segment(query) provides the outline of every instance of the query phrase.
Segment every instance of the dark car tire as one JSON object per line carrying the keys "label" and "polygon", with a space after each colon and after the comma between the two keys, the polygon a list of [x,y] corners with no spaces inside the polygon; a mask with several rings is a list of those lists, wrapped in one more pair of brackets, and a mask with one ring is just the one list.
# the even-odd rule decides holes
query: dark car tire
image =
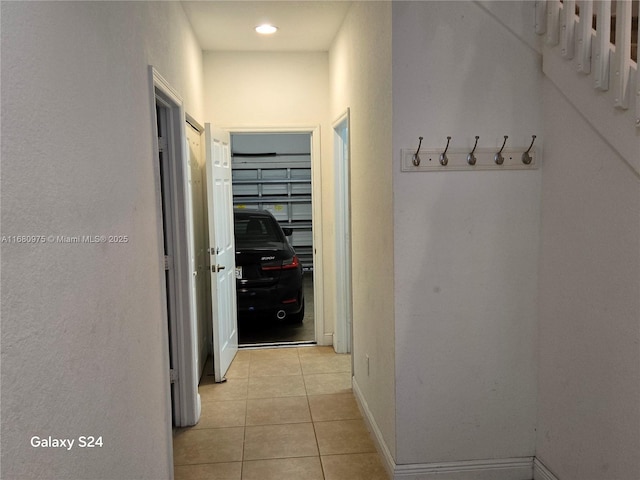
{"label": "dark car tire", "polygon": [[290,323],[298,323],[298,324],[303,322],[305,311],[305,304],[304,299],[301,310],[298,313],[290,315],[289,318]]}

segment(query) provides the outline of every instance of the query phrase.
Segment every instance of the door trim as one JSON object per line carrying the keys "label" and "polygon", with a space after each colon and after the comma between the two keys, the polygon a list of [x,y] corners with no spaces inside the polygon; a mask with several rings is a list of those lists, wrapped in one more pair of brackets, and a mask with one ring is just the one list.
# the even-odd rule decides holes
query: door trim
{"label": "door trim", "polygon": [[[150,93],[152,102],[154,173],[156,185],[157,233],[161,284],[165,284],[164,273],[162,201],[160,183],[158,135],[155,110],[157,102],[169,110],[167,130],[171,182],[172,212],[175,220],[172,234],[175,252],[173,262],[176,282],[175,303],[176,318],[169,320],[175,324],[171,327],[176,333],[174,340],[176,353],[174,363],[178,376],[176,387],[174,421],[176,426],[184,426],[195,425],[199,419],[201,408],[200,396],[197,391],[198,383],[197,360],[197,324],[193,284],[194,280],[190,267],[190,260],[193,256],[192,219],[189,215],[191,198],[187,198],[188,184],[186,137],[185,126],[187,118],[185,114],[182,98],[158,72],[153,66],[149,66]],[[169,340],[166,325],[169,321],[166,301],[168,292],[163,288],[163,345],[165,360],[166,395],[168,404],[171,410],[169,371]]]}
{"label": "door trim", "polygon": [[[350,353],[352,349],[352,294],[351,259],[351,241],[350,174],[350,110],[348,109],[333,122],[334,184],[335,234],[335,259],[334,284],[336,288],[335,295],[336,300],[334,350],[338,353]],[[346,129],[346,138],[342,137],[339,131],[344,128]]]}
{"label": "door trim", "polygon": [[321,172],[321,146],[320,125],[314,126],[295,126],[289,127],[285,126],[271,127],[241,127],[225,126],[224,128],[232,135],[236,133],[308,133],[311,138],[312,203],[313,258],[314,266],[313,274],[314,284],[314,316],[315,338],[317,345],[332,345],[332,335],[325,335],[324,328],[323,254],[322,241],[322,192],[321,187],[322,183]]}

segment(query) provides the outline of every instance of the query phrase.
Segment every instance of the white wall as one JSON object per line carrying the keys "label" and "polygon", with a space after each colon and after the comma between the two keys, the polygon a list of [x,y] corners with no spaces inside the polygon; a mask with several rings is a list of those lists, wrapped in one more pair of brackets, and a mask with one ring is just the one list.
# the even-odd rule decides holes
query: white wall
{"label": "white wall", "polygon": [[[127,235],[127,244],[2,244],[2,478],[168,478],[172,475],[171,426],[163,288],[164,276],[161,266],[158,179],[152,147],[152,105],[147,66],[152,63],[184,98],[188,113],[201,120],[202,72],[201,53],[179,3],[48,2],[2,2],[2,235]],[[30,439],[34,436],[78,439],[79,435],[103,436],[104,447],[89,451],[75,447],[71,451],[31,448]]]}
{"label": "white wall", "polygon": [[[543,146],[540,98],[540,57],[533,49],[499,24],[485,9],[472,2],[393,2],[393,159],[396,352],[397,464],[410,464],[533,456],[535,435],[537,283],[541,171],[400,173],[400,149],[417,147],[418,137],[424,135],[423,148],[444,148],[448,134],[452,137],[452,148],[472,148],[475,134],[480,136],[479,147],[500,147],[504,135],[509,135],[509,146],[527,146],[533,134],[538,135],[537,146]],[[519,8],[529,8],[524,1]]]}
{"label": "white wall", "polygon": [[[543,171],[540,285],[540,334],[538,425],[536,455],[560,480],[640,479],[640,347],[640,183],[638,176],[585,121],[549,81],[544,82],[545,165]],[[634,134],[630,124],[629,136]]]}
{"label": "white wall", "polygon": [[[391,90],[391,2],[354,2],[330,51],[331,93],[331,118],[338,118],[349,106],[351,129],[350,133],[353,312],[353,359],[355,380],[391,455],[395,455],[395,350],[393,307],[393,248]],[[333,208],[325,210],[326,223],[331,223]],[[333,164],[329,166],[329,178],[333,178]],[[365,357],[369,356],[369,369]]]}
{"label": "white wall", "polygon": [[[320,127],[321,157],[314,168],[314,185],[322,187],[314,191],[314,208],[321,212],[325,211],[325,205],[332,200],[325,190],[332,177],[326,177],[324,164],[331,160],[332,130],[328,113],[329,97],[329,69],[328,52],[283,53],[249,52],[204,52],[204,72],[205,94],[204,108],[206,121],[230,130],[257,129],[276,129],[300,127],[309,128]],[[324,308],[324,326],[325,338],[316,340],[322,342],[331,338],[334,328],[334,319],[330,314],[333,301],[330,277],[322,278],[323,268],[333,269],[326,259],[332,258],[332,241],[326,232],[328,226],[324,221],[315,225],[316,232],[322,226],[323,246],[315,260],[316,282],[323,281],[324,303],[317,302],[316,308]]]}
{"label": "white wall", "polygon": [[476,4],[487,11],[493,17],[511,34],[514,41],[523,42],[532,49],[539,52],[542,50],[543,38],[535,32],[535,24],[536,2],[532,1],[479,0],[475,0]]}
{"label": "white wall", "polygon": [[214,52],[204,52],[205,112],[206,120],[225,127],[257,127],[326,125],[328,94],[328,53],[322,52],[285,53],[251,52]]}

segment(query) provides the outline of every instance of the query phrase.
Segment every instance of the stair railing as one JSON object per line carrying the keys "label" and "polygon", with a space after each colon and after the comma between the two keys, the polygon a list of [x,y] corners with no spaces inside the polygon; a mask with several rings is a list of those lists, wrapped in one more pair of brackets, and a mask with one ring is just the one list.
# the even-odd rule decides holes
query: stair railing
{"label": "stair railing", "polygon": [[559,45],[562,57],[569,61],[575,58],[578,72],[592,76],[594,88],[603,91],[611,90],[613,94],[613,104],[616,109],[628,110],[635,96],[635,126],[640,129],[640,73],[637,57],[639,39],[638,26],[638,0],[551,0],[536,0],[536,33],[545,37],[545,42],[552,46]]}

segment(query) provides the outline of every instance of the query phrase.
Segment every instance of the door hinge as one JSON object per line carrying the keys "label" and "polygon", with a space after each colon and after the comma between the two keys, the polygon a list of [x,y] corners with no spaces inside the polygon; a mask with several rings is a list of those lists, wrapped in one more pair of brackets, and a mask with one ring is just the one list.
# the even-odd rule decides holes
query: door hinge
{"label": "door hinge", "polygon": [[172,266],[172,257],[165,255],[164,258],[164,270],[170,270],[170,269]]}
{"label": "door hinge", "polygon": [[169,372],[170,378],[170,382],[171,384],[179,382],[178,381],[178,374],[176,370],[174,369],[170,369]]}

